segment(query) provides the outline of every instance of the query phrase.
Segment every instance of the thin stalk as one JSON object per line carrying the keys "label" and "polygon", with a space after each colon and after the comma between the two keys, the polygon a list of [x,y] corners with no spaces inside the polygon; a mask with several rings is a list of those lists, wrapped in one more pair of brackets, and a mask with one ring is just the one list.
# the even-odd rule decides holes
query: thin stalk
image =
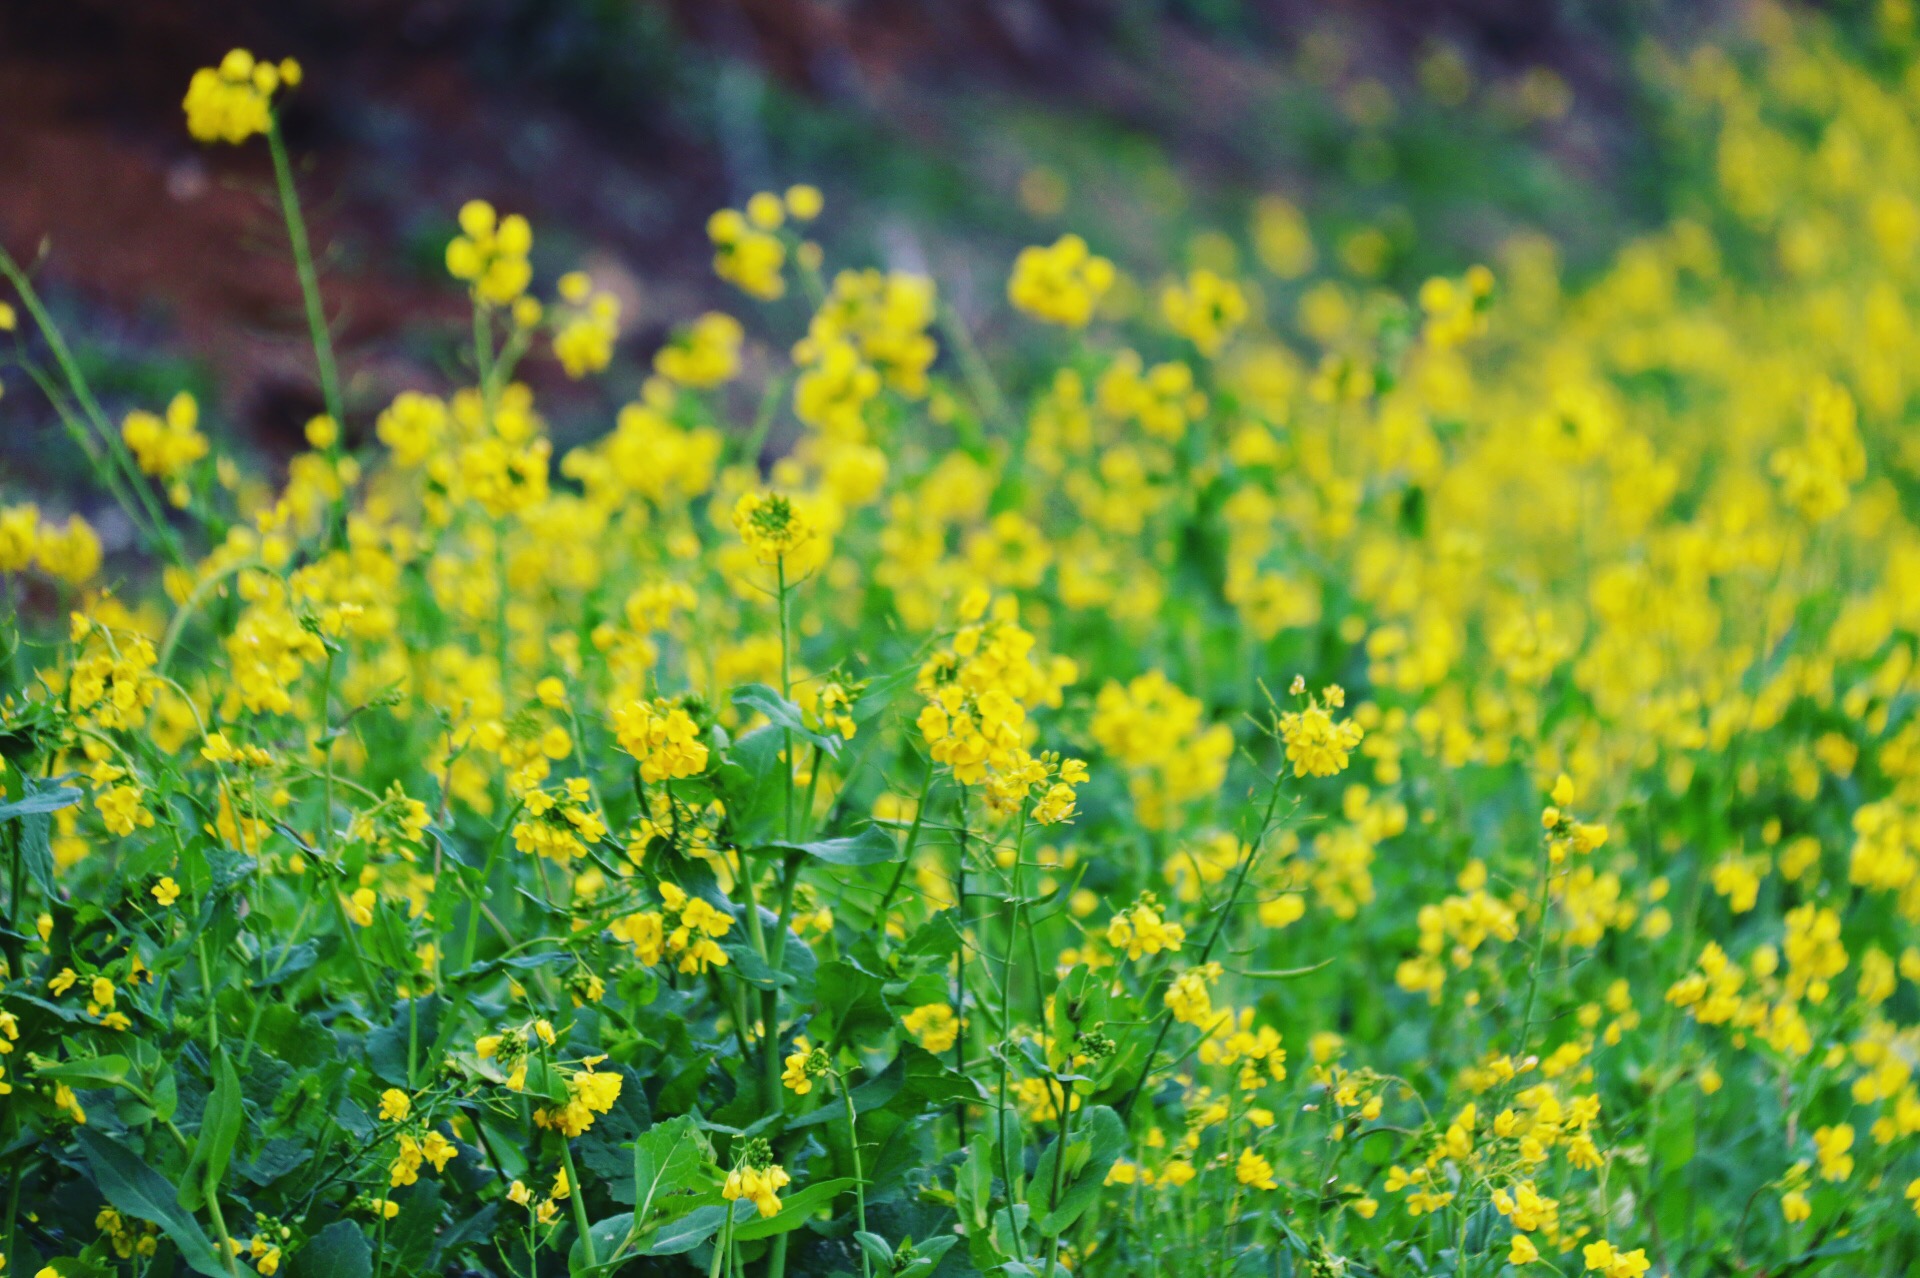
{"label": "thin stalk", "polygon": [[934,778],[935,764],[929,757],[912,824],[909,830],[901,860],[875,914],[875,921],[884,937],[887,913],[899,890],[911,862],[924,820],[926,809]]}
{"label": "thin stalk", "polygon": [[[855,1180],[856,1210],[857,1227],[862,1233],[867,1230],[864,1174],[857,1129],[857,1112],[845,1079],[836,1076],[845,1111]],[[862,1278],[871,1278],[871,1263],[864,1245],[861,1249]]]}
{"label": "thin stalk", "polygon": [[[958,912],[961,941],[955,956],[955,1017],[959,1021],[954,1044],[956,1070],[964,1077],[966,1073],[966,1037],[965,934],[968,922],[966,876],[968,822],[966,786],[960,786],[959,815],[959,845],[956,863],[956,907]],[[964,1147],[967,1143],[966,1107],[964,1099],[956,1099],[955,1114],[959,1144]]]}
{"label": "thin stalk", "polygon": [[344,431],[345,420],[337,368],[330,333],[325,318],[310,241],[278,119],[274,116],[267,133],[279,197],[287,227],[288,236],[302,293],[306,317],[314,349],[323,402],[337,427]]}

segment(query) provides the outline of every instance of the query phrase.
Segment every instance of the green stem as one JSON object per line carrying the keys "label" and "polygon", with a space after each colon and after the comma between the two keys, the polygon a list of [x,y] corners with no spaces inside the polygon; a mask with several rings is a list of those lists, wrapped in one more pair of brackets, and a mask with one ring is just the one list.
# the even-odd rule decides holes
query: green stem
{"label": "green stem", "polygon": [[[855,1184],[857,1228],[862,1232],[867,1232],[864,1173],[857,1128],[857,1112],[851,1096],[851,1090],[842,1077],[838,1082],[846,1115]],[[871,1264],[864,1245],[861,1249],[862,1278],[871,1278]]]}
{"label": "green stem", "polygon": [[587,1267],[591,1269],[597,1265],[594,1245],[584,1203],[585,1186],[580,1181],[570,1149],[570,1142],[563,1139],[561,1148],[564,1167],[568,1178],[570,1203],[575,1225],[581,1237]]}
{"label": "green stem", "polygon": [[159,651],[155,668],[157,674],[164,676],[186,625],[215,587],[244,570],[258,566],[258,560],[249,558],[226,566],[204,578],[196,584],[186,600],[179,606],[166,631]]}
{"label": "green stem", "polygon": [[[958,813],[959,846],[956,861],[956,904],[960,942],[955,958],[956,968],[954,1006],[958,1023],[954,1046],[956,1071],[962,1076],[966,1075],[966,990],[965,977],[966,933],[968,924],[966,874],[968,824],[966,786],[960,786]],[[966,1107],[964,1099],[955,1099],[955,1114],[959,1144],[964,1147],[967,1143]]]}
{"label": "green stem", "polygon": [[240,1278],[236,1257],[236,1248],[227,1227],[219,1203],[219,1185],[209,1176],[205,1184],[205,1194],[209,1213],[219,1241],[221,1255],[232,1278]]}
{"label": "green stem", "polygon": [[281,203],[314,349],[323,402],[338,429],[344,431],[345,419],[337,369],[330,332],[326,323],[311,246],[277,116],[272,119],[267,134]]}
{"label": "green stem", "polygon": [[1515,1070],[1523,1068],[1528,1042],[1544,953],[1547,931],[1552,868],[1551,841],[1543,838],[1538,890],[1540,899],[1537,920],[1534,952],[1530,966],[1527,992],[1515,1055]]}
{"label": "green stem", "polygon": [[933,760],[929,758],[911,826],[905,843],[902,857],[874,916],[875,924],[879,929],[882,937],[886,935],[885,922],[888,911],[900,888],[911,864],[913,855],[922,827],[934,777],[935,766]]}

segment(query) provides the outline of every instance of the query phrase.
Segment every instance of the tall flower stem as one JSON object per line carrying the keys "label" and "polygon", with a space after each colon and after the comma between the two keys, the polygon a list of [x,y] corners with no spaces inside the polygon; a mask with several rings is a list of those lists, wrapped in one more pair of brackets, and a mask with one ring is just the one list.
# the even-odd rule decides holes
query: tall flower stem
{"label": "tall flower stem", "polygon": [[286,223],[289,241],[302,293],[305,313],[314,350],[323,403],[336,424],[344,429],[344,413],[337,368],[330,332],[326,323],[310,241],[277,115],[267,133],[279,197]]}
{"label": "tall flower stem", "polygon": [[[841,1095],[846,1118],[853,1167],[857,1226],[860,1232],[867,1232],[864,1173],[857,1128],[857,1112],[848,1086],[844,1078],[836,1075],[836,1083]],[[864,1245],[861,1249],[862,1278],[871,1278],[871,1262]]]}

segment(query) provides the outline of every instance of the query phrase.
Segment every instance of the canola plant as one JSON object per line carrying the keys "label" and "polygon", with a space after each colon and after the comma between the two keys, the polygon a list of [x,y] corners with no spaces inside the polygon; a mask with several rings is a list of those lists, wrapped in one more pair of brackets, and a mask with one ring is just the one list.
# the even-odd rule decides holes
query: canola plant
{"label": "canola plant", "polygon": [[[1920,1263],[1920,674],[1920,449],[1908,428],[1920,375],[1920,71],[1904,6],[1885,4],[1873,58],[1816,19],[1763,7],[1741,42],[1647,57],[1697,158],[1674,218],[1574,285],[1537,235],[1404,298],[1325,269],[1302,213],[1278,196],[1259,203],[1238,258],[1161,279],[1137,277],[1074,234],[1020,252],[1005,283],[1025,360],[978,348],[929,277],[826,263],[822,193],[800,184],[713,215],[713,267],[742,305],[688,320],[604,435],[557,454],[522,370],[550,359],[576,379],[606,374],[621,307],[583,272],[540,279],[527,218],[467,203],[444,265],[473,303],[464,380],[380,405],[346,403],[276,108],[303,74],[239,51],[193,77],[184,111],[198,140],[271,149],[326,407],[277,485],[219,453],[190,397],[107,412],[21,263],[1,255],[14,383],[37,383],[140,539],[152,571],[105,586],[93,528],[16,502],[0,512],[10,615],[0,722],[0,1241],[8,1274],[770,1275],[1902,1274]],[[798,440],[763,467],[770,430],[790,420]]]}

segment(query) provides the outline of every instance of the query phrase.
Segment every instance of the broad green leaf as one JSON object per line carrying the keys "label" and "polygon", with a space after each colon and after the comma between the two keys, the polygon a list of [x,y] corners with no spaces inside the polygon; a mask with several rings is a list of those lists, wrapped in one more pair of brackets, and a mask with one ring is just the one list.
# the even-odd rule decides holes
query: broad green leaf
{"label": "broad green leaf", "polygon": [[18,853],[28,874],[49,900],[57,898],[50,841],[51,819],[45,812],[31,812],[21,817],[21,826],[18,838]]}
{"label": "broad green leaf", "polygon": [[195,1271],[211,1278],[229,1278],[209,1241],[191,1214],[180,1207],[174,1188],[134,1152],[110,1138],[85,1126],[75,1129],[75,1139],[87,1161],[97,1188],[111,1205],[130,1216],[153,1221],[172,1240],[184,1261]]}
{"label": "broad green leaf", "polygon": [[725,761],[715,768],[715,776],[738,838],[749,845],[769,836],[781,825],[785,791],[782,732],[777,728],[763,727],[745,734],[727,748]]}
{"label": "broad green leaf", "polygon": [[214,1068],[214,1085],[205,1109],[191,1159],[178,1190],[179,1203],[188,1210],[197,1210],[205,1201],[206,1187],[218,1187],[224,1177],[244,1121],[244,1106],[239,1079],[228,1055],[221,1051]]}
{"label": "broad green leaf", "polygon": [[680,1254],[699,1246],[719,1230],[727,1218],[727,1207],[723,1205],[706,1205],[698,1208],[664,1225],[638,1242],[634,1250],[635,1255],[656,1256]]}
{"label": "broad green leaf", "polygon": [[[632,1231],[633,1213],[623,1212],[591,1224],[589,1230],[593,1242],[595,1263],[605,1265]],[[569,1271],[576,1274],[588,1268],[587,1255],[583,1239],[575,1237],[569,1252],[568,1263]]]}
{"label": "broad green leaf", "polygon": [[638,1216],[645,1223],[664,1198],[700,1185],[705,1157],[705,1141],[696,1129],[690,1116],[682,1115],[642,1133],[634,1142],[635,1205]]}
{"label": "broad green leaf", "polygon": [[349,1220],[338,1220],[321,1230],[294,1256],[291,1263],[290,1278],[370,1278],[372,1271],[372,1252],[365,1234],[357,1223]]}
{"label": "broad green leaf", "polygon": [[962,1220],[974,1235],[984,1235],[987,1229],[992,1199],[995,1144],[991,1133],[984,1132],[975,1136],[969,1144],[967,1156],[959,1167],[956,1183],[956,1196]]}
{"label": "broad green leaf", "polygon": [[1057,1138],[1041,1155],[1029,1191],[1029,1200],[1040,1215],[1039,1228],[1044,1235],[1065,1232],[1095,1201],[1110,1169],[1129,1145],[1125,1125],[1114,1110],[1106,1106],[1092,1106],[1079,1115],[1064,1147]]}
{"label": "broad green leaf", "polygon": [[749,984],[761,989],[780,989],[794,984],[794,978],[786,973],[774,971],[750,944],[744,941],[725,944],[721,947],[729,956],[733,974]]}
{"label": "broad green leaf", "polygon": [[1055,1037],[1059,1042],[1072,1044],[1076,1032],[1100,1026],[1107,1018],[1107,996],[1105,983],[1083,963],[1070,970],[1059,986],[1054,998],[1052,1018]]}

